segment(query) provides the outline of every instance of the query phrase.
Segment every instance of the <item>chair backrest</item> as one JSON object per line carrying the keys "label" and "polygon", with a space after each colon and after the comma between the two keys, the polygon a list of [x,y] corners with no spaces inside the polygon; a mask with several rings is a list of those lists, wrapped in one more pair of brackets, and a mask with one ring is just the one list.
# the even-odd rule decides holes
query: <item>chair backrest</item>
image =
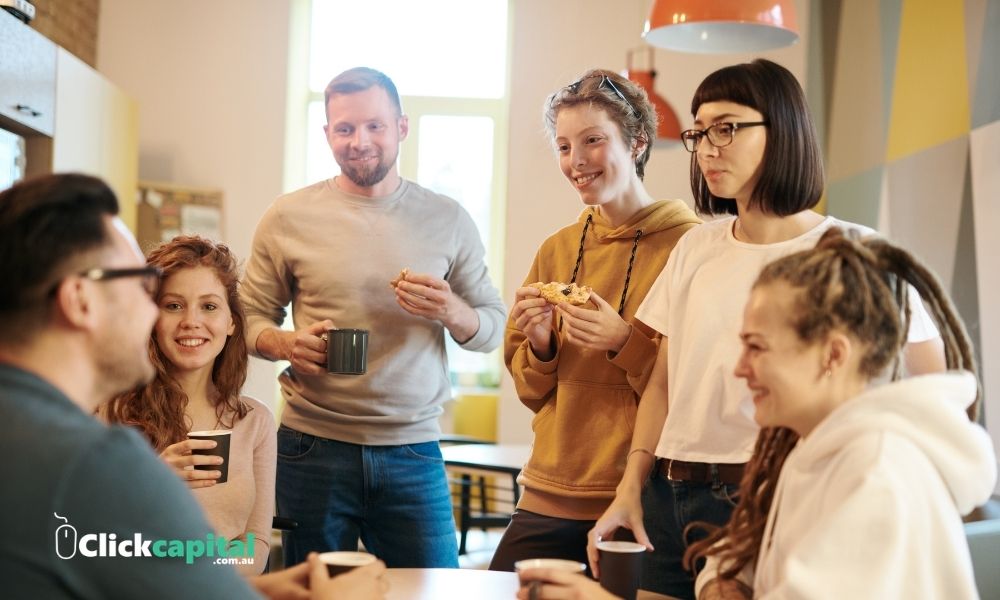
{"label": "chair backrest", "polygon": [[976,583],[979,594],[982,599],[1000,599],[1000,519],[988,519],[964,524],[974,571]]}

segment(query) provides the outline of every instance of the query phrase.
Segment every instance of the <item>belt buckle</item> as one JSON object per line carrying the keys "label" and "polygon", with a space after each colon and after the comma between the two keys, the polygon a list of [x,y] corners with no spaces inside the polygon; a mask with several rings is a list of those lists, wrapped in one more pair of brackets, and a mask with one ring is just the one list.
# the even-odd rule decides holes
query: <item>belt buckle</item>
{"label": "belt buckle", "polygon": [[668,461],[667,464],[667,479],[670,481],[676,481],[672,476],[672,467],[674,463],[674,459],[665,459]]}

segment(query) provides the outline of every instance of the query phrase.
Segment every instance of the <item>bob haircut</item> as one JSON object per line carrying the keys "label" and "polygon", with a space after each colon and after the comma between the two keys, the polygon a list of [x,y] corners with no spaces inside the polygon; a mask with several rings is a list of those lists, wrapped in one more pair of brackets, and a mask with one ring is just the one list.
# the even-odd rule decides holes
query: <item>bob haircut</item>
{"label": "bob haircut", "polygon": [[[824,170],[821,151],[803,90],[791,72],[774,62],[758,58],[752,62],[725,67],[707,76],[696,90],[691,106],[692,115],[696,116],[701,105],[711,102],[728,101],[752,108],[760,112],[766,122],[766,144],[762,160],[760,177],[751,194],[749,206],[779,216],[788,216],[814,207],[820,200],[824,186]],[[697,153],[691,153],[690,182],[697,212],[704,214],[738,214],[735,199],[716,197],[710,192],[697,160]]]}

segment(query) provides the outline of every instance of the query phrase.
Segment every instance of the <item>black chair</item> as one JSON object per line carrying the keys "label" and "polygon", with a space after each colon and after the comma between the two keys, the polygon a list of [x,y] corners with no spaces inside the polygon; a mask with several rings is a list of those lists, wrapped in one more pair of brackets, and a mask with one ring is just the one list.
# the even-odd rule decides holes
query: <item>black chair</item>
{"label": "black chair", "polygon": [[[283,553],[280,545],[276,546],[271,545],[268,559],[268,563],[265,567],[264,574],[273,570],[279,570],[283,568]],[[272,519],[272,529],[282,531],[290,531],[296,529],[300,523],[287,517],[275,516]]]}
{"label": "black chair", "polygon": [[[505,528],[510,522],[511,516],[520,498],[520,488],[516,480],[517,474],[506,475],[499,473],[495,476],[503,481],[510,476],[510,484],[496,484],[487,480],[493,478],[479,473],[464,472],[461,467],[449,466],[449,483],[458,487],[457,493],[453,491],[453,497],[457,498],[457,526],[460,534],[459,545],[459,554],[464,555],[467,551],[467,537],[470,529],[479,528],[485,532],[491,528]],[[492,444],[493,442],[468,436],[456,435],[449,435],[441,438],[440,443],[444,445],[467,444]]]}

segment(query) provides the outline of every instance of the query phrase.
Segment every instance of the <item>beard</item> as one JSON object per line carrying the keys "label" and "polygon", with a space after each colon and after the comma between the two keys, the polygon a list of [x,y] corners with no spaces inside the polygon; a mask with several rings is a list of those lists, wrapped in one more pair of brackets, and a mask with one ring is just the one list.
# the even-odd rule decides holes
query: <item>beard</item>
{"label": "beard", "polygon": [[390,161],[386,161],[382,153],[378,151],[376,155],[378,159],[374,166],[357,168],[350,164],[345,164],[339,161],[341,172],[356,185],[360,187],[371,187],[381,182],[393,167],[395,162],[395,157]]}
{"label": "beard", "polygon": [[104,388],[102,395],[102,401],[151,382],[154,378],[156,371],[151,361],[144,345],[130,351],[126,345],[121,343],[122,336],[118,336],[111,346],[102,346],[108,350],[100,353],[97,358],[96,365]]}

